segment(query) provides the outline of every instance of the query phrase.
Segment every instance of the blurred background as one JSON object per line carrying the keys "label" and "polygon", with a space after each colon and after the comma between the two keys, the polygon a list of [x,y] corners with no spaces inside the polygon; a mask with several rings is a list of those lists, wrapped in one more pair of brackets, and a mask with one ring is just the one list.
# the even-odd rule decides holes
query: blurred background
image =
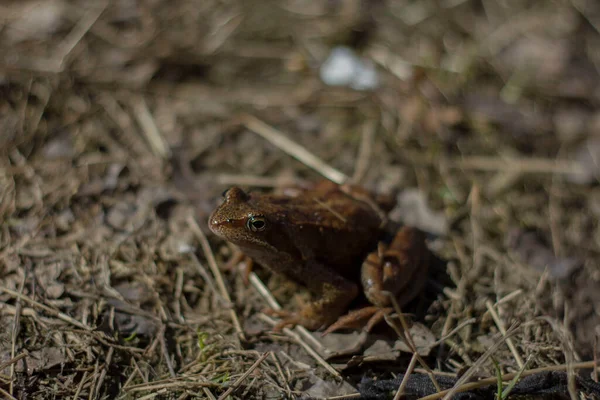
{"label": "blurred background", "polygon": [[[499,348],[495,356],[505,371],[515,371],[530,357],[529,368],[592,358],[598,333],[600,238],[600,85],[600,3],[592,0],[375,0],[194,1],[136,0],[94,1],[2,1],[0,8],[0,278],[3,325],[0,343],[1,361],[13,360],[2,373],[10,377],[2,385],[16,397],[54,395],[147,394],[159,389],[184,398],[189,395],[189,374],[211,385],[198,386],[219,396],[223,383],[238,377],[257,359],[250,350],[293,353],[283,359],[286,378],[270,376],[271,360],[260,366],[256,375],[270,384],[269,390],[247,384],[233,398],[263,398],[269,393],[297,396],[315,381],[313,359],[263,333],[270,327],[251,318],[266,304],[231,269],[222,271],[233,306],[252,344],[240,343],[235,323],[220,301],[201,238],[206,233],[220,266],[228,260],[232,250],[208,232],[205,221],[227,187],[235,184],[261,191],[319,179],[328,166],[372,190],[397,194],[398,205],[390,217],[437,235],[431,247],[448,262],[449,285],[433,297],[422,321],[434,342],[458,326],[464,327],[426,355],[432,367],[452,374],[472,365],[503,329],[516,324],[514,349]],[[317,168],[290,155],[290,146],[276,139],[283,135],[323,162]],[[345,376],[380,376],[376,367],[350,369]],[[85,324],[84,328],[24,299],[22,295]],[[405,368],[411,356],[398,350],[396,367]],[[273,295],[288,302],[291,292],[283,289]],[[108,340],[85,330],[92,326],[108,335]],[[504,322],[502,328],[490,315],[491,306]],[[495,375],[491,359],[483,364],[491,377]],[[149,384],[163,379],[173,384],[167,388]],[[13,361],[26,350],[28,363]]]}

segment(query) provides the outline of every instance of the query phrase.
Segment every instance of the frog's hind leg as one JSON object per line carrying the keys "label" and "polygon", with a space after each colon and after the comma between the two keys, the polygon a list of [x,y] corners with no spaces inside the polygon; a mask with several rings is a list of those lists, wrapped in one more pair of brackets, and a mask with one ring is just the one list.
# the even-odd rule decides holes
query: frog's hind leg
{"label": "frog's hind leg", "polygon": [[[385,317],[385,315],[392,311],[390,296],[394,296],[399,306],[403,306],[415,298],[423,288],[427,280],[429,267],[429,252],[425,242],[425,235],[420,231],[414,228],[404,227],[398,231],[391,244],[379,243],[377,250],[369,254],[362,266],[361,277],[364,291],[367,298],[373,305],[352,312],[340,318],[326,330],[325,334],[344,328],[359,328],[364,326],[364,330],[368,332]],[[365,324],[366,318],[370,319]]]}

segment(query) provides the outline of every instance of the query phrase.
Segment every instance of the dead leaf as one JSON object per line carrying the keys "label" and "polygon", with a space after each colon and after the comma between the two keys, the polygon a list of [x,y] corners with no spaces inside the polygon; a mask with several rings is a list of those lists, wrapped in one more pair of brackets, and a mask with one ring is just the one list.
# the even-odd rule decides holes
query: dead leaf
{"label": "dead leaf", "polygon": [[390,218],[394,220],[400,221],[406,225],[418,228],[424,231],[441,235],[445,235],[448,229],[448,224],[443,212],[434,212],[429,206],[423,193],[417,189],[407,189],[400,193],[397,200],[398,204],[390,213]]}

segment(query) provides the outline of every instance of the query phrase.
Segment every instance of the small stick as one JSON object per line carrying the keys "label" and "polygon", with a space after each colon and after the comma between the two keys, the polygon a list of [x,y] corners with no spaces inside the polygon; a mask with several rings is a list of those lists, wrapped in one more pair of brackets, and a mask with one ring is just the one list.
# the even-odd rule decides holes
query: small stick
{"label": "small stick", "polygon": [[215,176],[215,180],[218,184],[226,186],[245,186],[254,187],[277,188],[289,186],[297,186],[301,183],[301,179],[282,176],[262,176],[243,174],[232,174],[222,173]]}
{"label": "small stick", "polygon": [[[299,334],[288,328],[284,328],[283,333],[294,340],[300,345],[320,364],[331,373],[334,377],[338,378],[342,378],[341,374],[334,368],[324,359],[311,347],[303,340]],[[260,319],[274,326],[276,325],[275,320],[271,318],[266,315],[261,313],[259,316]]]}
{"label": "small stick", "polygon": [[417,361],[417,353],[413,353],[411,360],[402,380],[402,381],[394,397],[394,400],[399,400],[403,394],[406,386],[408,383],[409,378],[413,371]]}
{"label": "small stick", "polygon": [[50,307],[36,301],[24,295],[10,289],[4,287],[0,287],[0,292],[4,292],[14,297],[18,298],[27,303],[35,307],[40,308],[53,316],[54,316],[79,328],[89,331],[93,330],[91,327],[61,312],[57,311]]}
{"label": "small stick", "polygon": [[[503,321],[502,321],[494,308],[494,305],[488,299],[485,304],[492,317],[498,328],[503,335],[506,335],[506,330]],[[515,345],[509,336],[506,340],[507,345],[514,357],[520,369],[522,369],[524,365],[523,361],[516,349]]]}
{"label": "small stick", "polygon": [[413,356],[417,358],[422,367],[428,371],[428,375],[434,385],[438,391],[441,389],[433,373],[433,371],[427,364],[423,358],[419,355],[414,342],[410,333],[410,330],[400,306],[396,298],[388,292],[388,296],[392,303],[394,309],[397,314],[403,329],[399,329],[397,325],[391,319],[386,316],[385,318],[387,323],[391,326],[398,335],[411,350],[413,352]]}
{"label": "small stick", "polygon": [[73,399],[79,399],[79,394],[80,394],[87,379],[88,375],[88,371],[84,371],[83,375],[75,393],[73,397]]}
{"label": "small stick", "polygon": [[5,389],[0,388],[0,393],[3,395],[7,398],[13,400],[17,400],[16,398],[11,395],[11,394],[4,390]]}
{"label": "small stick", "polygon": [[171,155],[170,149],[157,126],[155,120],[142,96],[136,96],[135,98],[131,99],[130,104],[134,112],[134,115],[137,120],[146,139],[153,153],[163,159],[168,159]]}
{"label": "small stick", "polygon": [[[253,286],[259,293],[267,303],[270,308],[276,311],[283,309],[277,302],[269,290],[255,273],[251,272],[249,277],[249,281]],[[311,342],[312,346],[322,351],[327,351],[323,346],[307,329],[299,325],[294,328],[300,335],[305,340]]]}
{"label": "small stick", "polygon": [[363,124],[362,131],[361,140],[352,178],[352,181],[356,183],[362,180],[366,174],[371,159],[375,134],[377,130],[377,120],[371,119]]}
{"label": "small stick", "polygon": [[173,367],[170,356],[167,346],[164,334],[166,329],[164,325],[163,325],[160,330],[159,335],[159,339],[162,353],[168,368],[169,373],[171,377],[176,378],[176,374]]}
{"label": "small stick", "polygon": [[235,390],[236,390],[241,383],[269,356],[271,355],[271,352],[267,352],[262,355],[248,370],[233,383],[231,387],[230,387],[220,396],[219,396],[218,400],[223,400],[227,398]]}
{"label": "small stick", "polygon": [[4,370],[4,369],[10,365],[13,365],[23,358],[27,356],[28,354],[24,352],[0,364],[0,371]]}
{"label": "small stick", "polygon": [[443,398],[445,400],[449,400],[465,383],[498,348],[504,343],[506,339],[514,334],[517,329],[517,325],[511,327],[503,337],[495,343],[473,364],[458,380],[453,387],[447,391]]}
{"label": "small stick", "polygon": [[328,179],[336,183],[341,184],[345,182],[348,178],[344,173],[332,167],[309,151],[305,148],[290,139],[284,135],[278,130],[270,126],[253,116],[246,114],[241,117],[244,125],[250,130],[258,134],[288,154],[304,164],[312,168]]}

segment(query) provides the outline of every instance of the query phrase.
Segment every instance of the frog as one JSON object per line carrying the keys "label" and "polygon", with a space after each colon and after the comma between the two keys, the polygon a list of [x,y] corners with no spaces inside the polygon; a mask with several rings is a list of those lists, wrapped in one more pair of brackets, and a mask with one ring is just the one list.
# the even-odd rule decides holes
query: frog
{"label": "frog", "polygon": [[[328,180],[323,180],[310,186],[276,193],[248,192],[234,185],[223,193],[223,200],[210,215],[208,225],[213,233],[238,247],[242,253],[253,261],[306,287],[314,296],[314,300],[295,311],[267,309],[269,313],[282,318],[274,330],[300,325],[310,330],[326,329],[326,333],[343,328],[352,328],[368,319],[367,327],[368,331],[392,309],[392,295],[400,307],[414,299],[422,290],[427,280],[429,252],[424,231],[403,225],[390,235],[388,213],[394,206],[394,200],[389,196],[375,194],[355,184],[338,184]],[[361,289],[370,305],[344,315],[351,303],[359,296]]]}

